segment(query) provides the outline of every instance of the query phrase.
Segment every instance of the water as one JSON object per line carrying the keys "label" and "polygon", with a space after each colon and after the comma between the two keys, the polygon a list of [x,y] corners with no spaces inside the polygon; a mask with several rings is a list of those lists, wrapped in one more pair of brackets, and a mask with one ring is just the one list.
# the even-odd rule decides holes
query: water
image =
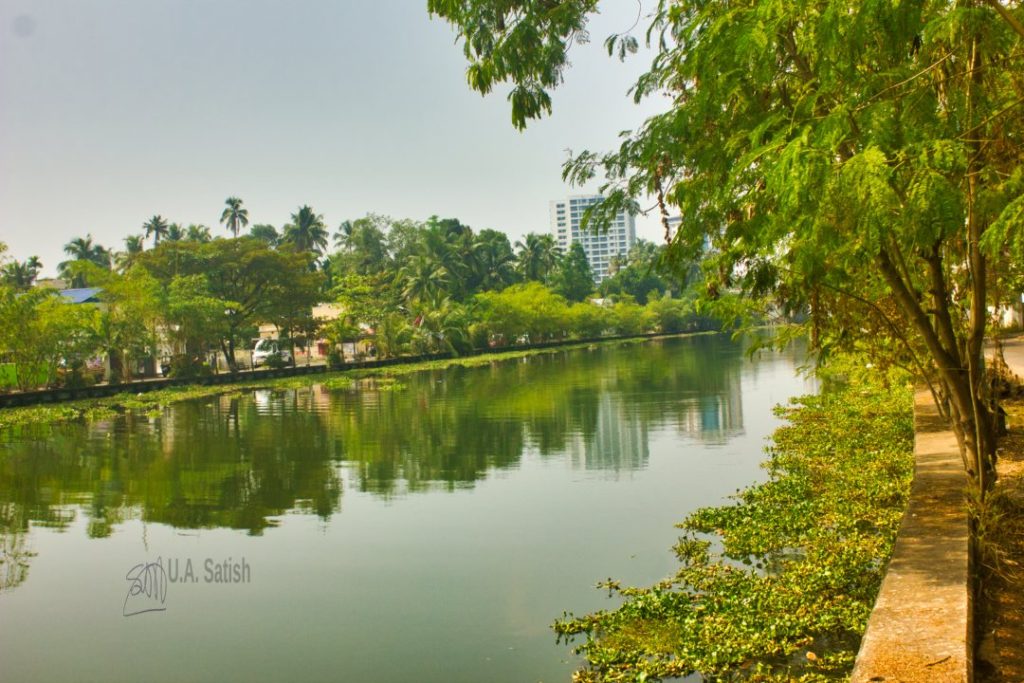
{"label": "water", "polygon": [[[366,381],[352,388],[257,391],[180,403],[153,415],[129,414],[106,421],[0,431],[0,677],[5,681],[567,681],[578,659],[556,642],[549,624],[565,610],[581,613],[615,604],[593,584],[610,576],[633,585],[646,585],[673,573],[674,524],[698,506],[717,504],[736,489],[762,478],[763,440],[777,426],[771,407],[811,388],[795,374],[796,354],[762,354],[752,360],[725,337],[701,337],[599,347],[403,377],[396,383]],[[129,570],[158,559],[167,583],[163,601],[129,594]],[[241,581],[215,583],[213,569],[227,562]]]}

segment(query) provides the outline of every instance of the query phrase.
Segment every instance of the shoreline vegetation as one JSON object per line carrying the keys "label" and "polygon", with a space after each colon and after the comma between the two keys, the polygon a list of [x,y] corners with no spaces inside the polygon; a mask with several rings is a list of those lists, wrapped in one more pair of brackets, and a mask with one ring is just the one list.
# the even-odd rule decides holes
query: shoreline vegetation
{"label": "shoreline vegetation", "polygon": [[645,343],[654,339],[685,338],[722,333],[711,331],[663,335],[656,337],[619,337],[546,347],[493,352],[469,356],[456,356],[440,359],[415,361],[374,368],[343,368],[322,373],[279,378],[256,379],[250,382],[211,385],[193,384],[139,393],[130,390],[108,397],[73,400],[61,403],[6,408],[0,409],[0,429],[23,425],[51,424],[82,419],[89,421],[105,419],[120,411],[137,410],[155,414],[167,406],[179,402],[258,389],[281,389],[300,388],[319,384],[335,389],[349,388],[361,380],[375,378],[392,380],[413,373],[457,367],[477,367],[504,360],[512,360],[597,346]]}
{"label": "shoreline vegetation", "polygon": [[913,426],[911,378],[901,371],[881,371],[853,356],[834,360],[819,373],[824,383],[820,394],[800,397],[776,410],[787,422],[774,433],[765,464],[770,479],[735,494],[735,503],[697,510],[678,525],[684,532],[674,550],[681,563],[676,575],[648,588],[625,588],[612,579],[597,585],[622,600],[619,607],[579,617],[566,613],[552,625],[560,640],[585,639],[573,648],[588,664],[572,678],[580,683],[656,680],[698,672],[712,680],[751,680],[765,682],[847,680],[892,551],[913,475]]}

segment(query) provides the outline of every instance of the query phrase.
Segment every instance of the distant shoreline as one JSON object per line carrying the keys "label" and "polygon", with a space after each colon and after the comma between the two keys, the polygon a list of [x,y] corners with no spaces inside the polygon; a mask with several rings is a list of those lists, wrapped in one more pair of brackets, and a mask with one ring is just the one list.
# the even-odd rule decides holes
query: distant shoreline
{"label": "distant shoreline", "polygon": [[[171,404],[194,399],[261,388],[297,388],[327,381],[340,385],[344,379],[354,380],[371,377],[394,377],[423,371],[487,365],[492,362],[578,349],[592,346],[643,342],[655,339],[682,338],[723,334],[719,331],[661,333],[550,342],[502,349],[486,349],[463,355],[402,356],[391,359],[350,363],[334,371],[323,365],[223,374],[199,380],[158,379],[118,385],[100,385],[78,390],[58,389],[0,395],[0,429],[20,425],[52,424],[84,418],[88,421],[108,418],[126,410],[158,411]],[[11,405],[5,400],[29,400],[29,404]],[[107,395],[90,396],[90,392],[102,392]]]}

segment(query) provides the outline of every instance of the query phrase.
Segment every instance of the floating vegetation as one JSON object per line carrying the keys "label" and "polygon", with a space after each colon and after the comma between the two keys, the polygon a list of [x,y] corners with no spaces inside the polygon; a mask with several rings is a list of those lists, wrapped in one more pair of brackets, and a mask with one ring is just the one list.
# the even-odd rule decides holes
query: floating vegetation
{"label": "floating vegetation", "polygon": [[682,565],[675,576],[649,588],[623,588],[611,579],[600,586],[623,600],[618,608],[578,617],[567,614],[553,625],[560,639],[586,638],[576,649],[588,663],[572,680],[591,683],[651,680],[701,673],[710,680],[799,681],[847,680],[891,551],[909,493],[913,464],[912,395],[905,376],[872,374],[862,364],[846,359],[834,363],[847,380],[820,395],[805,396],[778,411],[789,423],[776,431],[766,464],[770,479],[736,494],[736,504],[697,510],[678,526],[685,531],[675,550]]}

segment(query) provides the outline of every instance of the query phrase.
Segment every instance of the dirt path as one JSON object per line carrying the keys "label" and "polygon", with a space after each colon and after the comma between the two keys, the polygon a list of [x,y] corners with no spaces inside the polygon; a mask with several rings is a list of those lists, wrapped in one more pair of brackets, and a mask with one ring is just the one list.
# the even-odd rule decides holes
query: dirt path
{"label": "dirt path", "polygon": [[[981,683],[1024,683],[1024,397],[1004,398],[1003,407],[1007,412],[1008,435],[1000,441],[997,485],[990,499],[993,511],[991,529],[982,529],[980,548],[982,589],[977,612],[977,634],[979,645],[976,660],[976,682]],[[1006,341],[1004,353],[1009,369],[1024,378],[1024,337]]]}

